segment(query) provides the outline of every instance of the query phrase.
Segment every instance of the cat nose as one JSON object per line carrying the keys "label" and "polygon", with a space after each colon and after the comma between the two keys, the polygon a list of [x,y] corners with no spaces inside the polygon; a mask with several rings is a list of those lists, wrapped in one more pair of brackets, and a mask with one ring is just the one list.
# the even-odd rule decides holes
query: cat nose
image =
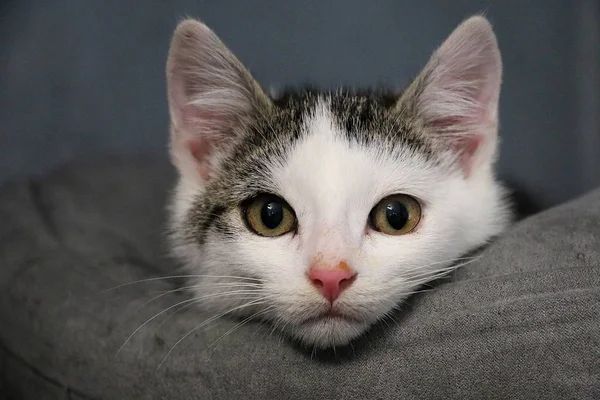
{"label": "cat nose", "polygon": [[311,267],[308,273],[308,276],[311,282],[329,302],[333,303],[347,287],[349,287],[356,278],[356,274],[350,270],[344,262],[342,261],[343,267],[338,266],[336,269],[328,269],[316,266]]}

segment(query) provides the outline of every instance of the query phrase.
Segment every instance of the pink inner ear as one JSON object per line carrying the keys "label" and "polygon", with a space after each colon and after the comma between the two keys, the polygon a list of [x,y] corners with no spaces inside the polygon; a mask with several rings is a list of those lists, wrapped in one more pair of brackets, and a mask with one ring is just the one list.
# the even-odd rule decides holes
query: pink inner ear
{"label": "pink inner ear", "polygon": [[189,140],[186,142],[186,146],[191,155],[193,156],[196,161],[196,169],[202,180],[207,180],[210,176],[210,163],[209,156],[214,145],[210,141],[205,139],[206,140]]}
{"label": "pink inner ear", "polygon": [[[444,133],[451,138],[451,145],[453,149],[459,156],[459,161],[465,177],[469,177],[474,166],[476,153],[482,146],[488,134],[487,129],[494,124],[489,114],[489,105],[493,98],[492,86],[487,82],[480,82],[480,85],[467,85],[463,87],[459,85],[449,85],[443,90],[449,92],[454,91],[460,93],[459,98],[465,99],[469,107],[453,110],[445,115],[436,115],[429,122],[429,126],[440,133]],[[467,71],[462,78],[466,80],[477,81],[476,75],[471,71]]]}
{"label": "pink inner ear", "polygon": [[197,172],[200,178],[205,181],[209,179],[212,166],[211,163],[211,156],[217,148],[219,140],[228,133],[229,125],[230,121],[223,115],[214,111],[202,110],[192,105],[186,105],[181,110],[182,129],[188,138],[184,143],[187,150],[193,157],[195,162]]}
{"label": "pink inner ear", "polygon": [[462,127],[467,126],[476,122],[478,118],[467,116],[448,116],[444,117],[437,118],[427,124],[438,131],[450,131],[455,130],[460,131]]}
{"label": "pink inner ear", "polygon": [[481,146],[484,140],[484,134],[472,134],[470,135],[458,137],[453,140],[453,146],[459,155],[459,160],[465,177],[469,177],[472,171],[473,163],[473,159],[477,151]]}
{"label": "pink inner ear", "polygon": [[211,127],[224,129],[228,121],[226,117],[218,112],[207,110],[203,110],[193,105],[187,105],[181,108],[181,119],[186,129],[195,131],[198,134],[202,134]]}

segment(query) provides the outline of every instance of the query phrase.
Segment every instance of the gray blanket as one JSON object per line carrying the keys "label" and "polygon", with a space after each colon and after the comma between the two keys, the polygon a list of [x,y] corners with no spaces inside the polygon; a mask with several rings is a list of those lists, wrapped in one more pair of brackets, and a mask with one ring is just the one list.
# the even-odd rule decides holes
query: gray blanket
{"label": "gray blanket", "polygon": [[[125,283],[177,273],[176,267],[166,256],[162,236],[165,197],[174,182],[170,167],[148,161],[115,159],[100,164],[72,165],[44,179],[6,185],[0,196],[0,394],[16,399],[309,399],[600,399],[600,190],[521,222],[483,251],[481,258],[433,285],[434,289],[415,295],[393,319],[376,327],[350,348],[312,354],[274,333],[269,326],[252,322],[234,329],[239,321],[222,319],[194,331],[195,327],[210,316],[189,307],[178,311],[176,306],[147,323],[127,341],[128,337],[148,319],[187,298],[185,293],[173,292],[147,302],[160,294],[178,287],[179,280],[153,280],[114,288]],[[169,349],[192,330],[167,356]]]}

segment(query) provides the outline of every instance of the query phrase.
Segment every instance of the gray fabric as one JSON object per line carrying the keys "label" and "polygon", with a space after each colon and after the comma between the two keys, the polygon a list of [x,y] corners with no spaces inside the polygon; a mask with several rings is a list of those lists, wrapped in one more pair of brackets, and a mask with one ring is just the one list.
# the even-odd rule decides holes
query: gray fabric
{"label": "gray fabric", "polygon": [[130,161],[117,159],[100,164],[76,165],[53,174],[48,179],[8,185],[0,195],[0,383],[2,391],[20,399],[229,399],[233,398],[430,399],[600,399],[600,190],[520,223],[485,250],[481,258],[429,290],[414,297],[389,325],[377,326],[351,349],[338,349],[337,353],[309,354],[257,323],[246,324],[210,346],[238,323],[227,319],[196,331],[178,345],[158,371],[157,367],[173,343],[210,316],[189,308],[179,312],[160,325],[167,312],[138,331],[117,355],[117,350],[140,324],[155,314],[187,297],[175,293],[139,307],[162,291],[176,288],[176,281],[158,280],[126,286],[103,294],[103,290],[132,281],[175,273],[174,266],[165,256],[161,238],[165,196],[173,182],[171,168],[144,160]]}

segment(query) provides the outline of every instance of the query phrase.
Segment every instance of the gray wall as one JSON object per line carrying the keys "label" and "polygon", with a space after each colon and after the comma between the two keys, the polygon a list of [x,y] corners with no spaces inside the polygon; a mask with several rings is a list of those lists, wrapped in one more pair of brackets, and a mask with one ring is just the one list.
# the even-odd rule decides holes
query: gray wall
{"label": "gray wall", "polygon": [[424,64],[432,51],[466,15],[484,11],[496,28],[505,65],[504,87],[501,100],[502,140],[500,167],[502,175],[518,182],[548,206],[570,198],[600,183],[599,72],[598,25],[600,21],[600,8],[595,0],[479,1],[268,1],[121,1],[25,0],[2,2],[0,32],[1,91],[0,96],[0,181],[43,172],[60,162],[107,153],[139,153],[165,157],[168,120],[164,89],[164,64],[171,33],[178,19],[187,14],[207,21],[265,86],[308,83],[331,87],[341,84],[367,85],[386,84],[403,86]]}

